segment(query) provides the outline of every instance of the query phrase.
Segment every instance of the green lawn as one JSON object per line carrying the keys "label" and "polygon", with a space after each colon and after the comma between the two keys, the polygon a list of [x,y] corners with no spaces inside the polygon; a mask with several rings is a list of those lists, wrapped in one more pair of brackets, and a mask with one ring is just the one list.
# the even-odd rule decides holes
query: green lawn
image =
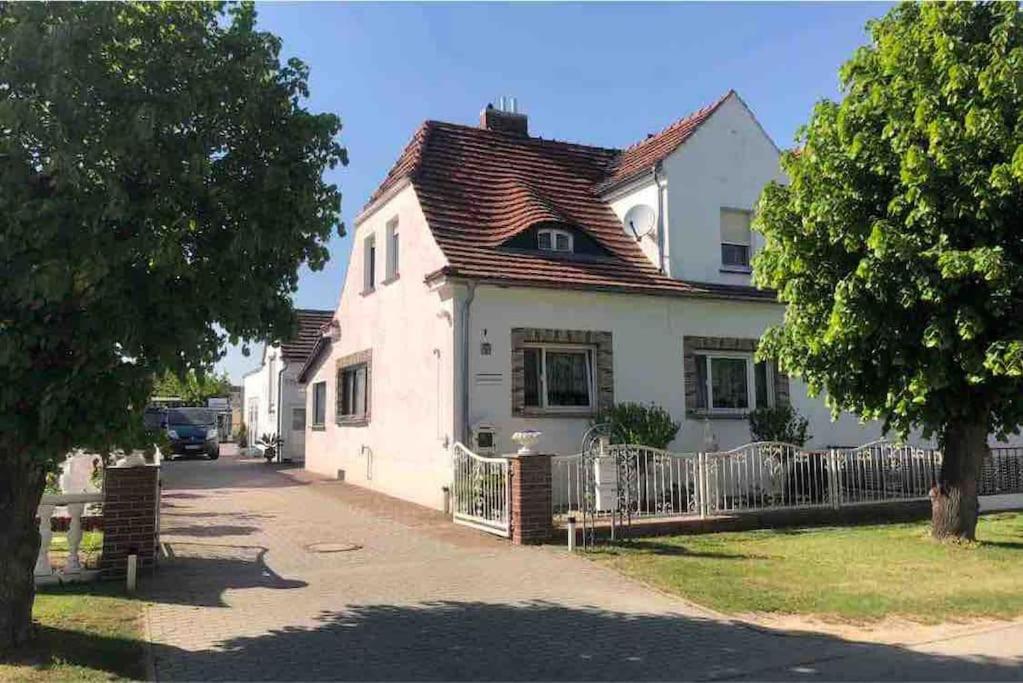
{"label": "green lawn", "polygon": [[0,658],[0,681],[96,681],[125,678],[142,680],[145,676],[145,653],[142,629],[142,603],[123,594],[123,585],[119,583],[93,583],[42,589],[38,592],[34,607],[36,638],[28,647],[23,648],[12,657]]}
{"label": "green lawn", "polygon": [[816,615],[820,617],[868,621],[895,615],[926,622],[968,617],[1011,617],[1023,614],[1023,512],[983,516],[978,529],[978,544],[943,544],[931,540],[926,522],[835,528],[790,529],[639,539],[593,553],[589,556],[626,574],[716,610],[734,613],[765,612]]}

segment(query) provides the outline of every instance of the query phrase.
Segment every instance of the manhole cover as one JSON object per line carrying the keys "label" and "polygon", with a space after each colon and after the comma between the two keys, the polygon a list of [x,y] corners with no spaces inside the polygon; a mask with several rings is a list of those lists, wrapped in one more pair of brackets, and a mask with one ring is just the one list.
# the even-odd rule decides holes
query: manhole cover
{"label": "manhole cover", "polygon": [[352,543],[338,542],[322,542],[308,545],[307,550],[314,553],[336,553],[353,551],[361,549],[360,545]]}

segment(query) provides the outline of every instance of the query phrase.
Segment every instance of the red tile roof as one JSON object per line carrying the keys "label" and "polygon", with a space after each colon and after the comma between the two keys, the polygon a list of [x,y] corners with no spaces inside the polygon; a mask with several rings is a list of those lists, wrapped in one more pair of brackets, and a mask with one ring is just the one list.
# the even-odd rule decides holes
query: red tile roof
{"label": "red tile roof", "polygon": [[649,173],[655,164],[662,161],[693,135],[696,131],[735,91],[730,91],[715,102],[677,121],[658,133],[650,136],[646,139],[629,147],[621,153],[607,178],[600,185],[601,190],[622,184],[644,173]]}
{"label": "red tile roof", "polygon": [[281,344],[282,357],[289,362],[304,362],[316,345],[322,334],[322,329],[333,319],[334,310],[296,309],[296,313],[298,320],[298,332],[294,338]]}
{"label": "red tile roof", "polygon": [[[599,194],[600,187],[615,178],[624,178],[660,154],[669,155],[720,105],[724,98],[643,143],[623,151],[542,139],[429,120],[418,129],[389,174],[367,204],[367,209],[406,178],[412,183],[428,223],[449,264],[436,275],[458,276],[513,285],[617,290],[644,293],[772,298],[774,294],[747,287],[685,282],[661,274],[622,227],[622,223]],[[565,223],[589,234],[609,255],[604,257],[575,258],[502,248],[503,242],[540,222]]]}

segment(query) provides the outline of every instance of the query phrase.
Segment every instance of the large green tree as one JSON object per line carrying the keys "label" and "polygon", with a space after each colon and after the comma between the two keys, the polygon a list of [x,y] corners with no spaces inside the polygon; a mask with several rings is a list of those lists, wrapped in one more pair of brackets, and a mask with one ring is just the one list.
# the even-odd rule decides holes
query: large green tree
{"label": "large green tree", "polygon": [[191,369],[180,377],[171,371],[167,371],[156,378],[153,389],[153,396],[174,397],[182,399],[187,405],[206,405],[208,399],[218,397],[229,397],[232,385],[227,374],[223,373],[219,375],[201,372]]}
{"label": "large green tree", "polygon": [[944,458],[932,492],[934,536],[974,538],[978,511],[977,481],[989,434],[1014,433],[1023,418],[1023,17],[1018,3],[902,4],[868,26],[872,39],[841,68],[842,101],[820,101],[799,136],[799,149],[784,156],[783,165],[791,183],[769,185],[761,199],[755,227],[766,236],[766,247],[754,261],[756,283],[776,289],[787,308],[783,324],[767,331],[760,353],[778,358],[787,371],[806,380],[812,393],[826,392],[830,407],[877,419],[903,436],[916,427],[938,438]]}
{"label": "large green tree", "polygon": [[281,63],[279,38],[256,29],[253,6],[215,3],[1,3],[0,8],[0,444],[0,651],[29,637],[34,561],[40,540],[34,520],[46,473],[71,446],[114,447],[137,425],[156,374],[212,365],[226,341],[286,338],[295,325],[291,300],[301,262],[319,270],[328,258],[326,243],[339,221],[339,189],[323,180],[324,171],[346,161],[337,116],[306,111],[308,68],[296,59]]}

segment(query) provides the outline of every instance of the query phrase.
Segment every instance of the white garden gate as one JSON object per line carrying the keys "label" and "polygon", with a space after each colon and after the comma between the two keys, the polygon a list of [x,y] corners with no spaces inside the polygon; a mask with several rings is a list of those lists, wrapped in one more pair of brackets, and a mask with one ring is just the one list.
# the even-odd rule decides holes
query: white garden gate
{"label": "white garden gate", "polygon": [[507,459],[499,457],[482,457],[472,452],[460,442],[453,446],[453,518],[455,522],[504,537],[510,536],[510,465]]}

